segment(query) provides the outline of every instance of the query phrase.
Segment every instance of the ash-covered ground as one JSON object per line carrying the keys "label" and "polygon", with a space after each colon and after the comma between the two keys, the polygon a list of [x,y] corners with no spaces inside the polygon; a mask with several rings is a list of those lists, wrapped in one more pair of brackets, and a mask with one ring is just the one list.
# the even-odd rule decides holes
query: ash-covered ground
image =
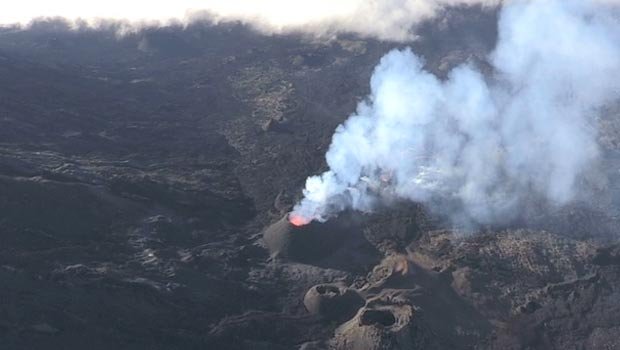
{"label": "ash-covered ground", "polygon": [[0,29],[0,348],[11,349],[375,349],[620,349],[620,222],[616,214],[619,203],[620,136],[619,109],[612,106],[601,121],[602,179],[589,205],[553,209],[533,206],[508,227],[458,228],[413,203],[395,203],[370,215],[345,213],[337,219],[299,231],[282,220],[301,195],[306,176],[325,170],[324,156],[334,130],[368,93],[368,79],[381,56],[394,47],[409,46],[426,59],[426,68],[441,77],[459,63],[470,61],[489,74],[485,57],[495,45],[497,14],[493,9],[451,9],[418,28],[419,40],[401,45],[345,35],[319,39],[296,35],[262,35],[240,25],[196,23],[186,28],[147,29],[119,37],[113,29],[69,30],[60,22],[43,22],[27,30]]}

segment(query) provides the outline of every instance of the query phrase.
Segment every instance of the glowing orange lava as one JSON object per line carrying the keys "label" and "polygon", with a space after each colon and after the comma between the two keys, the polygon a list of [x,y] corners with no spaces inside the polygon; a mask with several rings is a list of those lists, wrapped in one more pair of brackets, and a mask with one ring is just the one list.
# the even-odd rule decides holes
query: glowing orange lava
{"label": "glowing orange lava", "polygon": [[298,227],[306,225],[311,221],[302,216],[295,214],[290,214],[288,219],[291,224]]}

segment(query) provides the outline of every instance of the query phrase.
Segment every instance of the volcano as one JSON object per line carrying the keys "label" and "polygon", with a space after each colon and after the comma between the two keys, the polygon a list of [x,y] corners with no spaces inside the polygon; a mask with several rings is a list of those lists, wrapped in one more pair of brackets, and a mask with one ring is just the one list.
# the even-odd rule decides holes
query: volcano
{"label": "volcano", "polygon": [[334,220],[323,223],[313,221],[311,222],[302,217],[289,213],[263,230],[262,236],[272,258],[280,257],[300,262],[313,263],[317,264],[335,254],[346,245],[357,246],[353,241],[363,241],[359,226],[349,222],[347,218]]}
{"label": "volcano", "polygon": [[[39,21],[26,28],[0,27],[0,334],[0,349],[73,349],[77,348],[149,350],[192,349],[252,350],[257,349],[482,349],[620,349],[620,199],[620,104],[609,104],[596,121],[600,160],[587,169],[581,185],[591,190],[582,196],[590,201],[558,207],[536,200],[529,201],[507,225],[458,225],[440,214],[443,203],[390,200],[365,211],[343,210],[323,223],[290,214],[302,198],[307,177],[328,170],[326,157],[335,131],[370,93],[373,72],[387,51],[407,47],[424,59],[423,69],[444,82],[459,64],[473,65],[487,79],[502,80],[488,60],[498,36],[498,7],[469,5],[447,9],[417,26],[414,41],[396,43],[351,33],[315,37],[302,33],[265,34],[238,22],[196,22],[182,26],[144,27],[121,33],[122,24],[89,28],[52,20]],[[392,195],[395,183],[409,180],[396,168],[410,163],[392,163],[359,171],[369,178],[343,178],[344,189],[355,181],[378,200]],[[589,45],[573,47],[564,42],[546,42],[570,53],[588,53]],[[549,22],[548,28],[569,33],[571,22]],[[477,99],[459,99],[459,112]],[[583,152],[568,139],[564,145],[571,152]],[[558,104],[567,105],[573,95],[560,95]],[[524,144],[535,153],[541,140]],[[455,138],[435,137],[453,147]],[[526,74],[539,73],[540,66],[531,65]],[[601,64],[593,59],[583,70]],[[532,177],[546,172],[532,169]]]}

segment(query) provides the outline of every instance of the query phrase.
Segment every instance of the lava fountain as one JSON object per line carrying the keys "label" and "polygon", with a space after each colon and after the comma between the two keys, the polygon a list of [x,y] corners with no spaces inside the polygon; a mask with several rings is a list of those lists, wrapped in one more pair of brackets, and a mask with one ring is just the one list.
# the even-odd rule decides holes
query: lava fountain
{"label": "lava fountain", "polygon": [[289,223],[296,227],[301,227],[306,225],[310,223],[312,219],[309,219],[301,215],[295,213],[291,213],[288,215],[288,219]]}

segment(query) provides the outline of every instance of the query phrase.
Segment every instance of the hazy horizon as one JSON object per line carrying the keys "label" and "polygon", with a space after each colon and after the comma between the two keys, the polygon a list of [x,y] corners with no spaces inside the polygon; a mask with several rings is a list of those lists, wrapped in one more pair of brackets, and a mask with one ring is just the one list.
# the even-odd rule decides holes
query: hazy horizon
{"label": "hazy horizon", "polygon": [[172,23],[189,23],[194,20],[208,18],[216,22],[241,21],[263,32],[274,33],[293,31],[303,31],[319,35],[347,32],[385,40],[402,41],[414,39],[415,34],[412,28],[423,20],[433,17],[442,9],[448,6],[463,5],[497,5],[500,0],[390,0],[378,2],[358,0],[343,0],[335,2],[328,0],[302,1],[268,0],[253,1],[247,0],[190,0],[173,2],[140,0],[129,2],[117,0],[96,3],[71,0],[42,1],[38,0],[24,0],[5,7],[0,13],[0,26],[8,26],[15,25],[26,26],[34,20],[45,18],[63,18],[71,22],[80,21],[95,26],[103,20],[115,20],[128,22],[132,25],[166,25]]}

